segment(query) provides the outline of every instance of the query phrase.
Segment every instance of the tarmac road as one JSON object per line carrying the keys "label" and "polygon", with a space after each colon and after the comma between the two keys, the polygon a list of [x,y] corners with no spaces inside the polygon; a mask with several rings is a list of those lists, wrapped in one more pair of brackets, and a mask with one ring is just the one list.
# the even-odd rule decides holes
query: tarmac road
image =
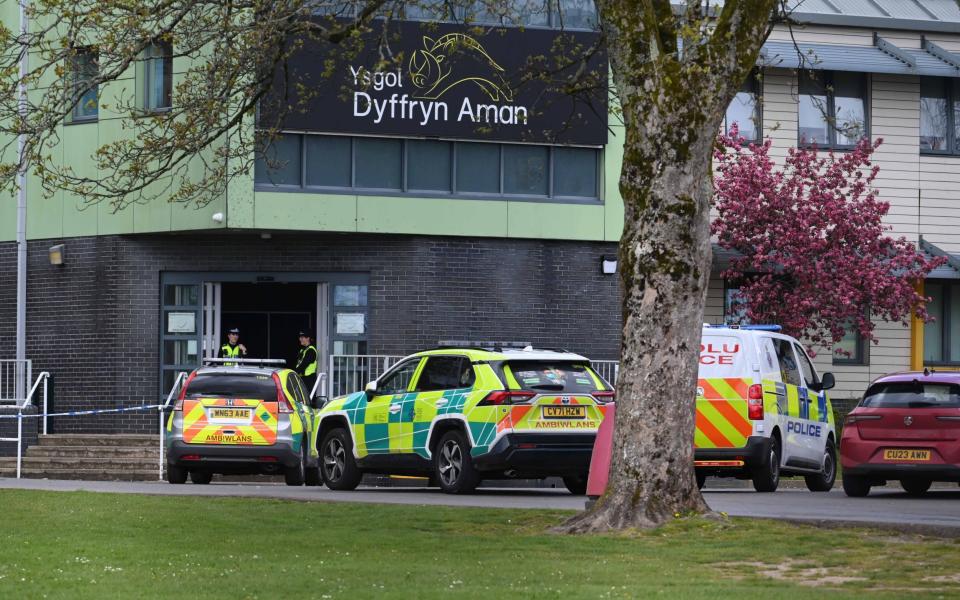
{"label": "tarmac road", "polygon": [[[799,489],[784,489],[772,494],[762,494],[746,489],[727,488],[711,490],[709,482],[704,494],[710,508],[735,516],[771,518],[818,522],[867,523],[894,526],[902,530],[914,529],[920,532],[937,532],[960,537],[960,486],[938,486],[920,498],[909,497],[896,485],[874,489],[868,498],[848,498],[838,487],[828,493],[814,493]],[[362,487],[352,492],[336,492],[323,487],[292,487],[271,483],[215,483],[208,485],[172,485],[160,482],[113,482],[21,479],[0,478],[0,489],[20,489],[173,495],[253,497],[276,498],[303,501],[354,502],[526,509],[542,508],[580,510],[584,508],[584,498],[572,496],[564,490],[537,488],[481,488],[475,495],[455,496],[420,487]]]}

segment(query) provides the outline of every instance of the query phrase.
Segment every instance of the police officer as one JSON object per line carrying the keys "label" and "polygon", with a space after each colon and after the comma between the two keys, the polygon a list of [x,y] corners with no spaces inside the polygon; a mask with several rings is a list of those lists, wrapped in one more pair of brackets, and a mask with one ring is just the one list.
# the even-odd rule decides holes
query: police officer
{"label": "police officer", "polygon": [[309,331],[303,330],[298,333],[299,339],[299,345],[297,361],[294,369],[300,376],[306,386],[308,395],[312,391],[315,384],[318,359],[318,354],[315,346],[311,344],[311,336]]}
{"label": "police officer", "polygon": [[[240,333],[238,328],[232,328],[227,332],[228,343],[224,344],[219,351],[218,358],[241,358],[247,356],[247,350],[245,346],[239,343],[239,335]],[[229,362],[225,362],[223,366],[233,366],[237,363]]]}

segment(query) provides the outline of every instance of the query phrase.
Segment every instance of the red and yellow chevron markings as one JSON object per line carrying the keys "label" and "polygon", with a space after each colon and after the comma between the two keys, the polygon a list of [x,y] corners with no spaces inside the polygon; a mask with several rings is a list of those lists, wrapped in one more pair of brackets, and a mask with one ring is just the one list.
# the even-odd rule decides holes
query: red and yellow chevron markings
{"label": "red and yellow chevron markings", "polygon": [[696,398],[696,419],[695,448],[735,448],[745,446],[747,438],[753,433],[753,426],[747,417],[747,393],[752,380],[740,378],[713,378],[698,380],[698,387],[703,393]]}

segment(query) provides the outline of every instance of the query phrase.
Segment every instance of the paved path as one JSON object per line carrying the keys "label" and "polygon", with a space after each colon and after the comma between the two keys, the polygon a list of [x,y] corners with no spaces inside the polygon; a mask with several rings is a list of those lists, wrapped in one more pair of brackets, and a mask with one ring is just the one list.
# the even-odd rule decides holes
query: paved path
{"label": "paved path", "polygon": [[[566,491],[550,489],[482,488],[475,495],[463,496],[444,495],[437,490],[414,487],[360,488],[352,492],[335,492],[326,488],[290,487],[281,484],[229,483],[171,485],[164,483],[73,481],[0,478],[0,488],[60,491],[81,491],[170,495],[262,497],[307,501],[355,502],[530,509],[542,508],[578,510],[584,508],[584,498],[571,496]],[[954,486],[935,489],[922,498],[910,498],[897,486],[875,489],[867,499],[848,499],[839,488],[825,494],[796,489],[783,489],[773,494],[759,494],[747,489],[717,489],[710,492],[709,484],[704,496],[712,509],[737,516],[792,519],[796,520],[877,523],[907,528],[914,526],[926,531],[949,529],[951,534],[960,536],[960,488]]]}

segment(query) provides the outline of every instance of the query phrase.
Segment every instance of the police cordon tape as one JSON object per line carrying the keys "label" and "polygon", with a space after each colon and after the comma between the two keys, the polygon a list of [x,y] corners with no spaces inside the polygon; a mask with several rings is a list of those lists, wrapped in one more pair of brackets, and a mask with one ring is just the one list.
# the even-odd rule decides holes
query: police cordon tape
{"label": "police cordon tape", "polygon": [[78,411],[74,411],[57,413],[44,413],[28,414],[20,413],[12,415],[0,415],[0,419],[17,419],[28,418],[66,416],[77,416],[97,414],[114,413],[129,412],[141,410],[158,409],[164,406],[158,404],[156,405],[142,405],[138,406],[113,409],[105,409]]}

